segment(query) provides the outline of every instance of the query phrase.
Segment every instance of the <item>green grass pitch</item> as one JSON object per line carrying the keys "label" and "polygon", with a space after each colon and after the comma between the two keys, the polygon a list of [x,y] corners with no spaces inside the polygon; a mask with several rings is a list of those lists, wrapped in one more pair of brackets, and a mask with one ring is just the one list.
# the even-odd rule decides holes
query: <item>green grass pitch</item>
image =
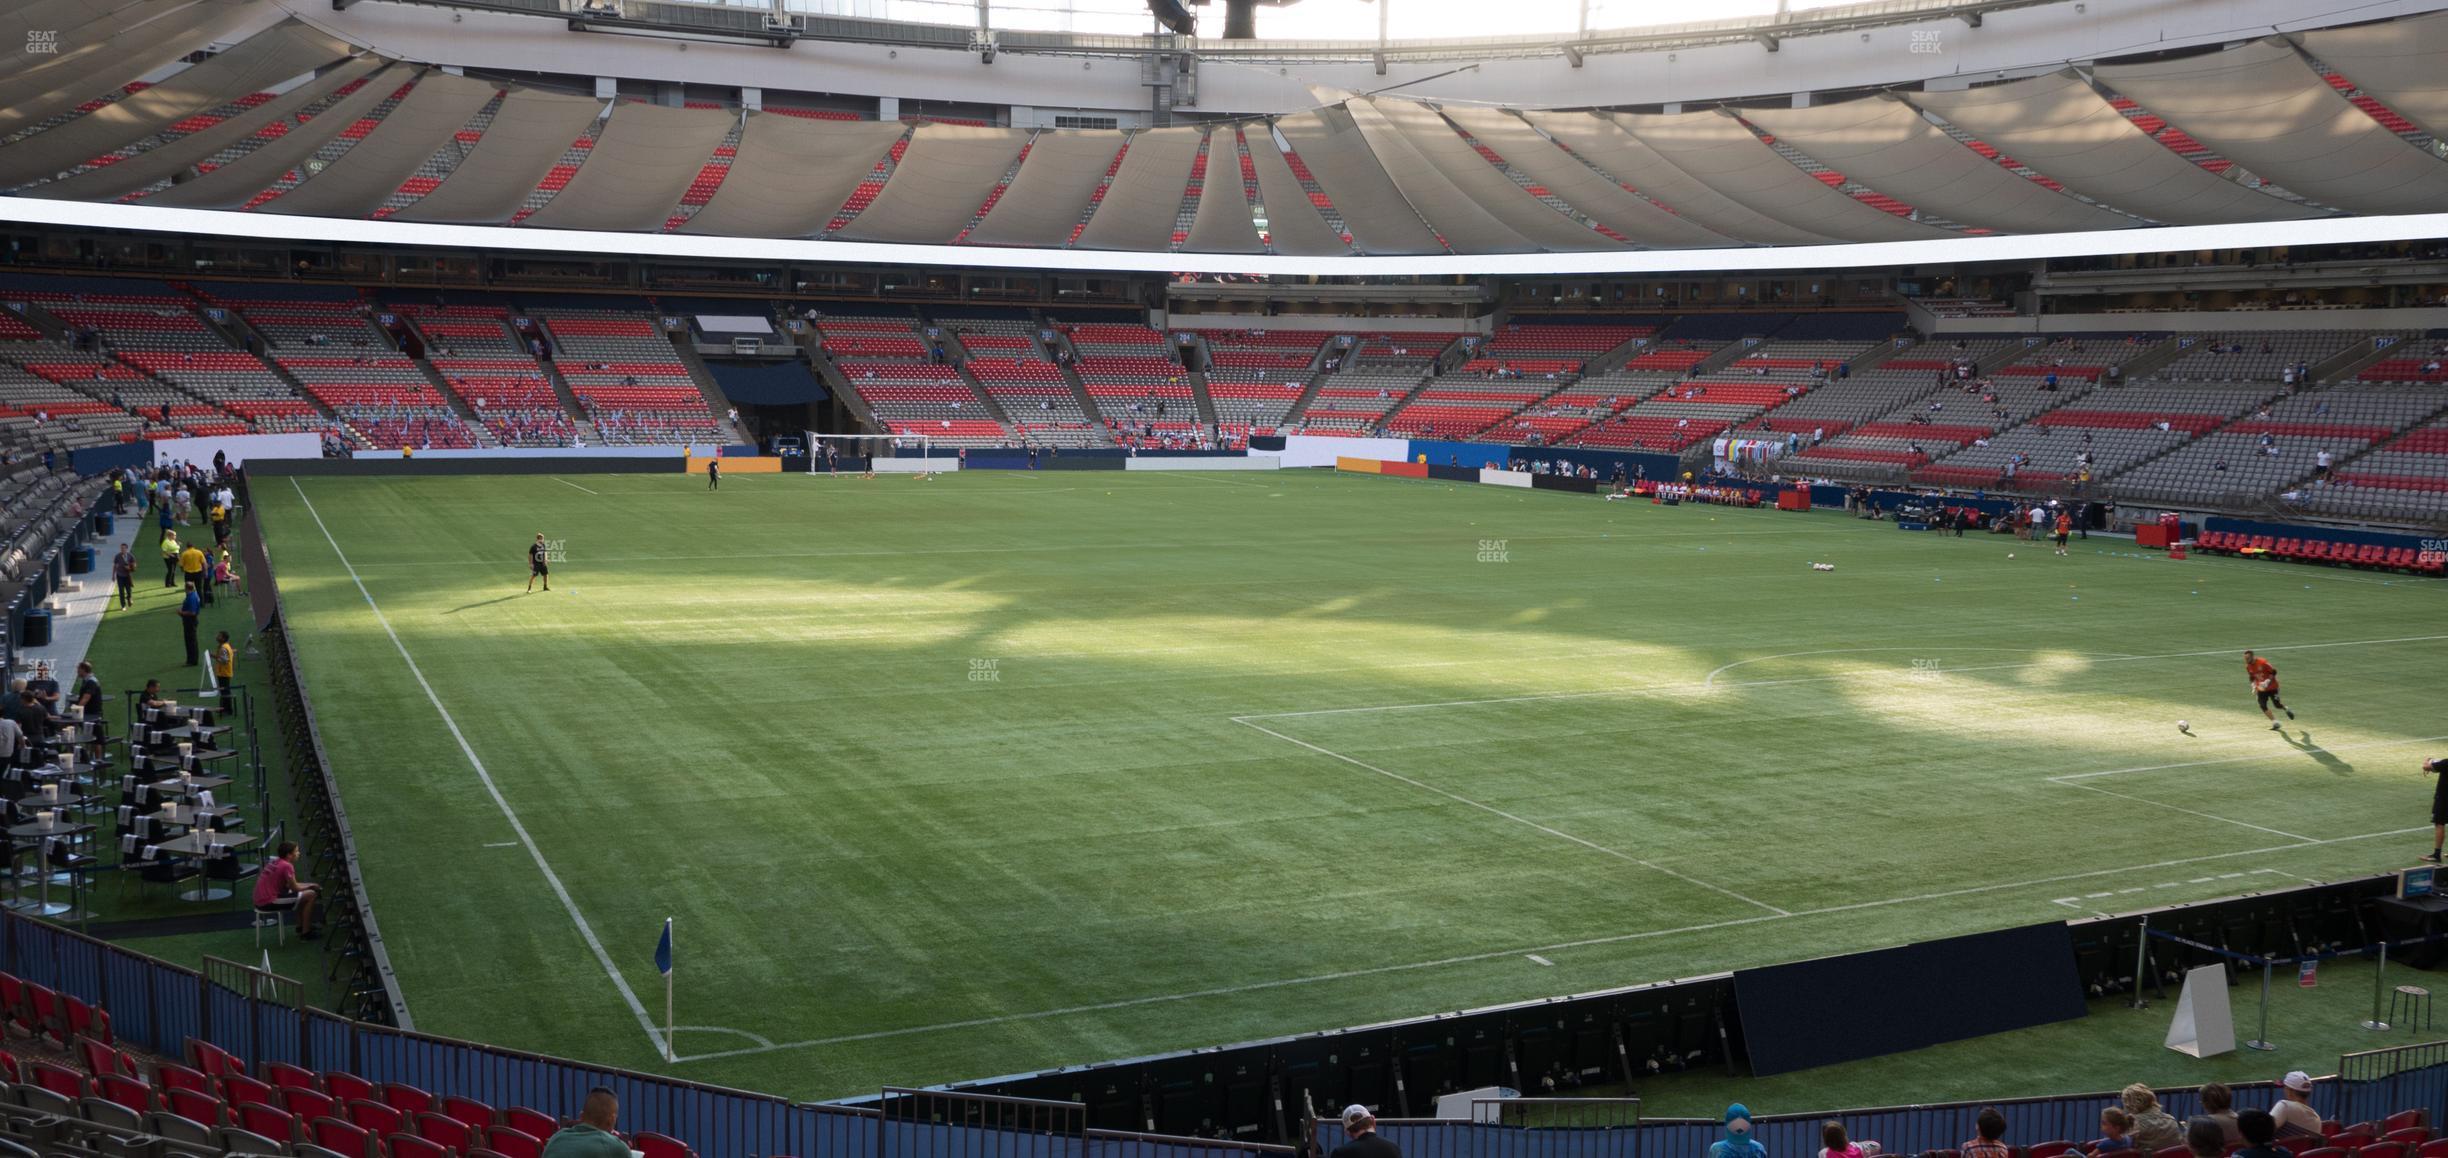
{"label": "green grass pitch", "polygon": [[[1838,516],[1605,502],[1585,496],[1351,475],[1004,473],[858,478],[621,476],[259,480],[253,489],[391,953],[420,1029],[808,1098],[983,1076],[1567,993],[2397,867],[2428,848],[2426,756],[2439,750],[2448,586],[2358,572],[2214,559],[2169,562],[2099,538],[2058,559],[2045,544],[1907,534]],[[2238,651],[2268,653],[2301,720],[2274,734],[2251,705]],[[664,995],[651,958],[663,918],[678,918],[678,1063],[658,1057]],[[565,545],[551,594],[523,594],[525,544],[539,531]]]}

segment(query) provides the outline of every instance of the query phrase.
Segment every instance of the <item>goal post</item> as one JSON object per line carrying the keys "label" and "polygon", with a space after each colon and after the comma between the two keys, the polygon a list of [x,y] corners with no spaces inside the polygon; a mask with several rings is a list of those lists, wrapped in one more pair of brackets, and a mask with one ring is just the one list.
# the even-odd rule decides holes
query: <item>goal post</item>
{"label": "goal post", "polygon": [[[925,434],[841,434],[823,433],[805,431],[809,451],[807,472],[811,474],[842,473],[898,473],[922,475],[956,467],[957,452],[936,446]],[[829,447],[834,452],[830,460],[825,452]]]}

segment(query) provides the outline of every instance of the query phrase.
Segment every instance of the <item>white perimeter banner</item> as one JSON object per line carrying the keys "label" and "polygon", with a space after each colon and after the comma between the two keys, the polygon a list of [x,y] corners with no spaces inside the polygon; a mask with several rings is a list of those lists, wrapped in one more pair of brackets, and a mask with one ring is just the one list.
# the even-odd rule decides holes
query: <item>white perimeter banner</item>
{"label": "white perimeter banner", "polygon": [[1251,455],[1246,457],[1132,457],[1125,460],[1125,469],[1131,471],[1271,471],[1281,468],[1281,459],[1274,455]]}
{"label": "white perimeter banner", "polygon": [[1337,457],[1345,457],[1386,461],[1408,461],[1410,440],[1402,439],[1293,435],[1286,438],[1286,446],[1281,455],[1281,466],[1288,467],[1334,466]]}
{"label": "white perimeter banner", "polygon": [[1479,482],[1483,484],[1529,488],[1533,486],[1531,473],[1526,472],[1483,468],[1479,472]]}
{"label": "white perimeter banner", "polygon": [[216,453],[224,454],[230,462],[242,465],[250,459],[317,459],[323,457],[321,436],[310,433],[281,433],[153,440],[153,461],[156,466],[179,462],[210,464]]}

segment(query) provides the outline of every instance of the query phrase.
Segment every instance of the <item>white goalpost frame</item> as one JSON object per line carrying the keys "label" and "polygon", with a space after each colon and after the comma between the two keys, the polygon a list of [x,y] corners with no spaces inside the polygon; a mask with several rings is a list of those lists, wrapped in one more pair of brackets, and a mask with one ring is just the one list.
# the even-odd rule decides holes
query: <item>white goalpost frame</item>
{"label": "white goalpost frame", "polygon": [[[931,438],[924,434],[831,434],[804,430],[809,452],[807,474],[816,475],[827,474],[818,447],[825,442],[840,444],[845,457],[866,456],[875,473],[915,474],[923,477],[941,469],[957,469],[957,455],[949,453],[942,459],[937,459]],[[900,458],[894,452],[914,444],[920,453],[916,458]]]}

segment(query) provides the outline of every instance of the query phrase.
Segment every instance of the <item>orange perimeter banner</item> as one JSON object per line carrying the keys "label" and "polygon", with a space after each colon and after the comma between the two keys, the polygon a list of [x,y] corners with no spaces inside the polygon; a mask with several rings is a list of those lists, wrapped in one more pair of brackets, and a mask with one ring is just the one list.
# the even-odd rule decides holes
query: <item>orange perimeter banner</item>
{"label": "orange perimeter banner", "polygon": [[1386,473],[1385,468],[1390,465],[1379,460],[1344,457],[1337,456],[1335,469],[1359,473]]}
{"label": "orange perimeter banner", "polygon": [[[760,474],[781,473],[781,458],[769,456],[748,456],[734,457],[724,456],[720,460],[724,474]],[[716,459],[687,455],[687,471],[693,474],[707,473],[709,463]]]}

